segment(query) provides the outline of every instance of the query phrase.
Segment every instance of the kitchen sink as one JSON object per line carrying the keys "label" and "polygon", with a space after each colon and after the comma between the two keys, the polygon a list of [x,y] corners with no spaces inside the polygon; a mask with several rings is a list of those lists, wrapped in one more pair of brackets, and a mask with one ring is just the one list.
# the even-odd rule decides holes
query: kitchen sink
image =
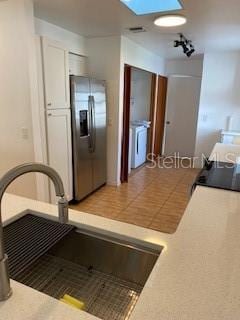
{"label": "kitchen sink", "polygon": [[[86,312],[105,320],[128,320],[144,286],[163,248],[150,249],[144,244],[136,244],[132,241],[121,240],[114,236],[106,236],[99,233],[79,229],[70,225],[62,225],[56,222],[32,214],[28,214],[3,228],[7,254],[9,255],[10,273],[11,278],[21,283],[55,298],[60,299],[66,294],[84,302]],[[22,261],[25,256],[27,263]]]}

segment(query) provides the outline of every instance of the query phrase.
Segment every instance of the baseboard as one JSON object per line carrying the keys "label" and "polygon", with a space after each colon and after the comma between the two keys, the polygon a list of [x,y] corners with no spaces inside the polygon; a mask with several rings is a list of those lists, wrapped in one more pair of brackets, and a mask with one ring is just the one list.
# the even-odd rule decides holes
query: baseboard
{"label": "baseboard", "polygon": [[116,181],[108,180],[107,183],[107,185],[112,186],[116,186],[116,187],[121,185],[121,182],[120,181]]}

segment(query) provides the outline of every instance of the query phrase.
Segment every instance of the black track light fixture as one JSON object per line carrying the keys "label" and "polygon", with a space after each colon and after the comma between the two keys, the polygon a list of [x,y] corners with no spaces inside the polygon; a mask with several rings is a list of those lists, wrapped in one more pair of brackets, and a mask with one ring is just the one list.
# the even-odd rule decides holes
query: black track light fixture
{"label": "black track light fixture", "polygon": [[174,47],[178,48],[176,47],[181,47],[185,44],[184,43],[181,39],[180,41],[176,40],[175,42],[174,40]]}
{"label": "black track light fixture", "polygon": [[184,42],[182,46],[183,50],[183,53],[186,54],[190,51],[189,50],[186,44]]}
{"label": "black track light fixture", "polygon": [[190,46],[190,50],[186,53],[188,57],[192,57],[191,56],[195,51],[195,49],[191,43]]}
{"label": "black track light fixture", "polygon": [[174,42],[174,47],[176,48],[180,46],[180,41],[176,40]]}
{"label": "black track light fixture", "polygon": [[189,40],[181,33],[179,34],[180,40],[175,40],[174,42],[174,46],[175,48],[180,47],[182,47],[183,51],[183,52],[186,56],[190,58],[195,51],[195,49],[193,45],[191,40]]}

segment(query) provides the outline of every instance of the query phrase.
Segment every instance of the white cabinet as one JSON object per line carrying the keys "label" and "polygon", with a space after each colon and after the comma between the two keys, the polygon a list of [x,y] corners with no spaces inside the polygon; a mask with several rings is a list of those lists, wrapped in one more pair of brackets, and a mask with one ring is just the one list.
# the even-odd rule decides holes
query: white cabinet
{"label": "white cabinet", "polygon": [[[69,52],[62,44],[55,41],[42,37],[42,56],[45,100],[46,120],[47,142],[48,164],[58,172],[62,179],[68,200],[72,200],[73,193],[72,188],[72,151],[71,128],[70,100],[69,79]],[[51,182],[50,195],[52,204],[56,202],[55,191]]]}
{"label": "white cabinet", "polygon": [[69,83],[69,63],[68,50],[61,44],[55,41],[50,40],[42,37],[43,64],[44,81],[45,95],[45,103],[47,109],[61,109],[70,108]]}
{"label": "white cabinet", "polygon": [[[71,133],[71,118],[70,109],[65,109],[61,110],[47,110],[47,129],[48,149],[48,153],[49,165],[55,169],[60,175],[63,181],[66,195],[68,200],[72,200],[73,193],[72,188],[72,156]],[[56,198],[55,197],[55,193],[52,184],[51,187],[51,202],[54,203]]]}
{"label": "white cabinet", "polygon": [[88,74],[88,64],[87,57],[86,57],[71,53],[69,53],[69,73],[70,75],[81,76],[87,76]]}

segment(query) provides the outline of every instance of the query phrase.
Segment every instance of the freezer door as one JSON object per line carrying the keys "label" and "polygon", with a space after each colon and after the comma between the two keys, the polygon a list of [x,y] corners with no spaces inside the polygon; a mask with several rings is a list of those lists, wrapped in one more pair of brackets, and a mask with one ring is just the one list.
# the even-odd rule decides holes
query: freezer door
{"label": "freezer door", "polygon": [[72,124],[73,150],[73,159],[74,193],[74,200],[78,201],[82,199],[86,196],[93,191],[93,179],[92,160],[91,125],[91,113],[90,92],[90,82],[88,78],[82,77],[72,76],[70,77],[71,89],[71,102]]}
{"label": "freezer door", "polygon": [[93,184],[95,190],[106,183],[106,95],[105,82],[91,79],[91,94],[93,113],[93,128],[94,126],[93,135]]}

